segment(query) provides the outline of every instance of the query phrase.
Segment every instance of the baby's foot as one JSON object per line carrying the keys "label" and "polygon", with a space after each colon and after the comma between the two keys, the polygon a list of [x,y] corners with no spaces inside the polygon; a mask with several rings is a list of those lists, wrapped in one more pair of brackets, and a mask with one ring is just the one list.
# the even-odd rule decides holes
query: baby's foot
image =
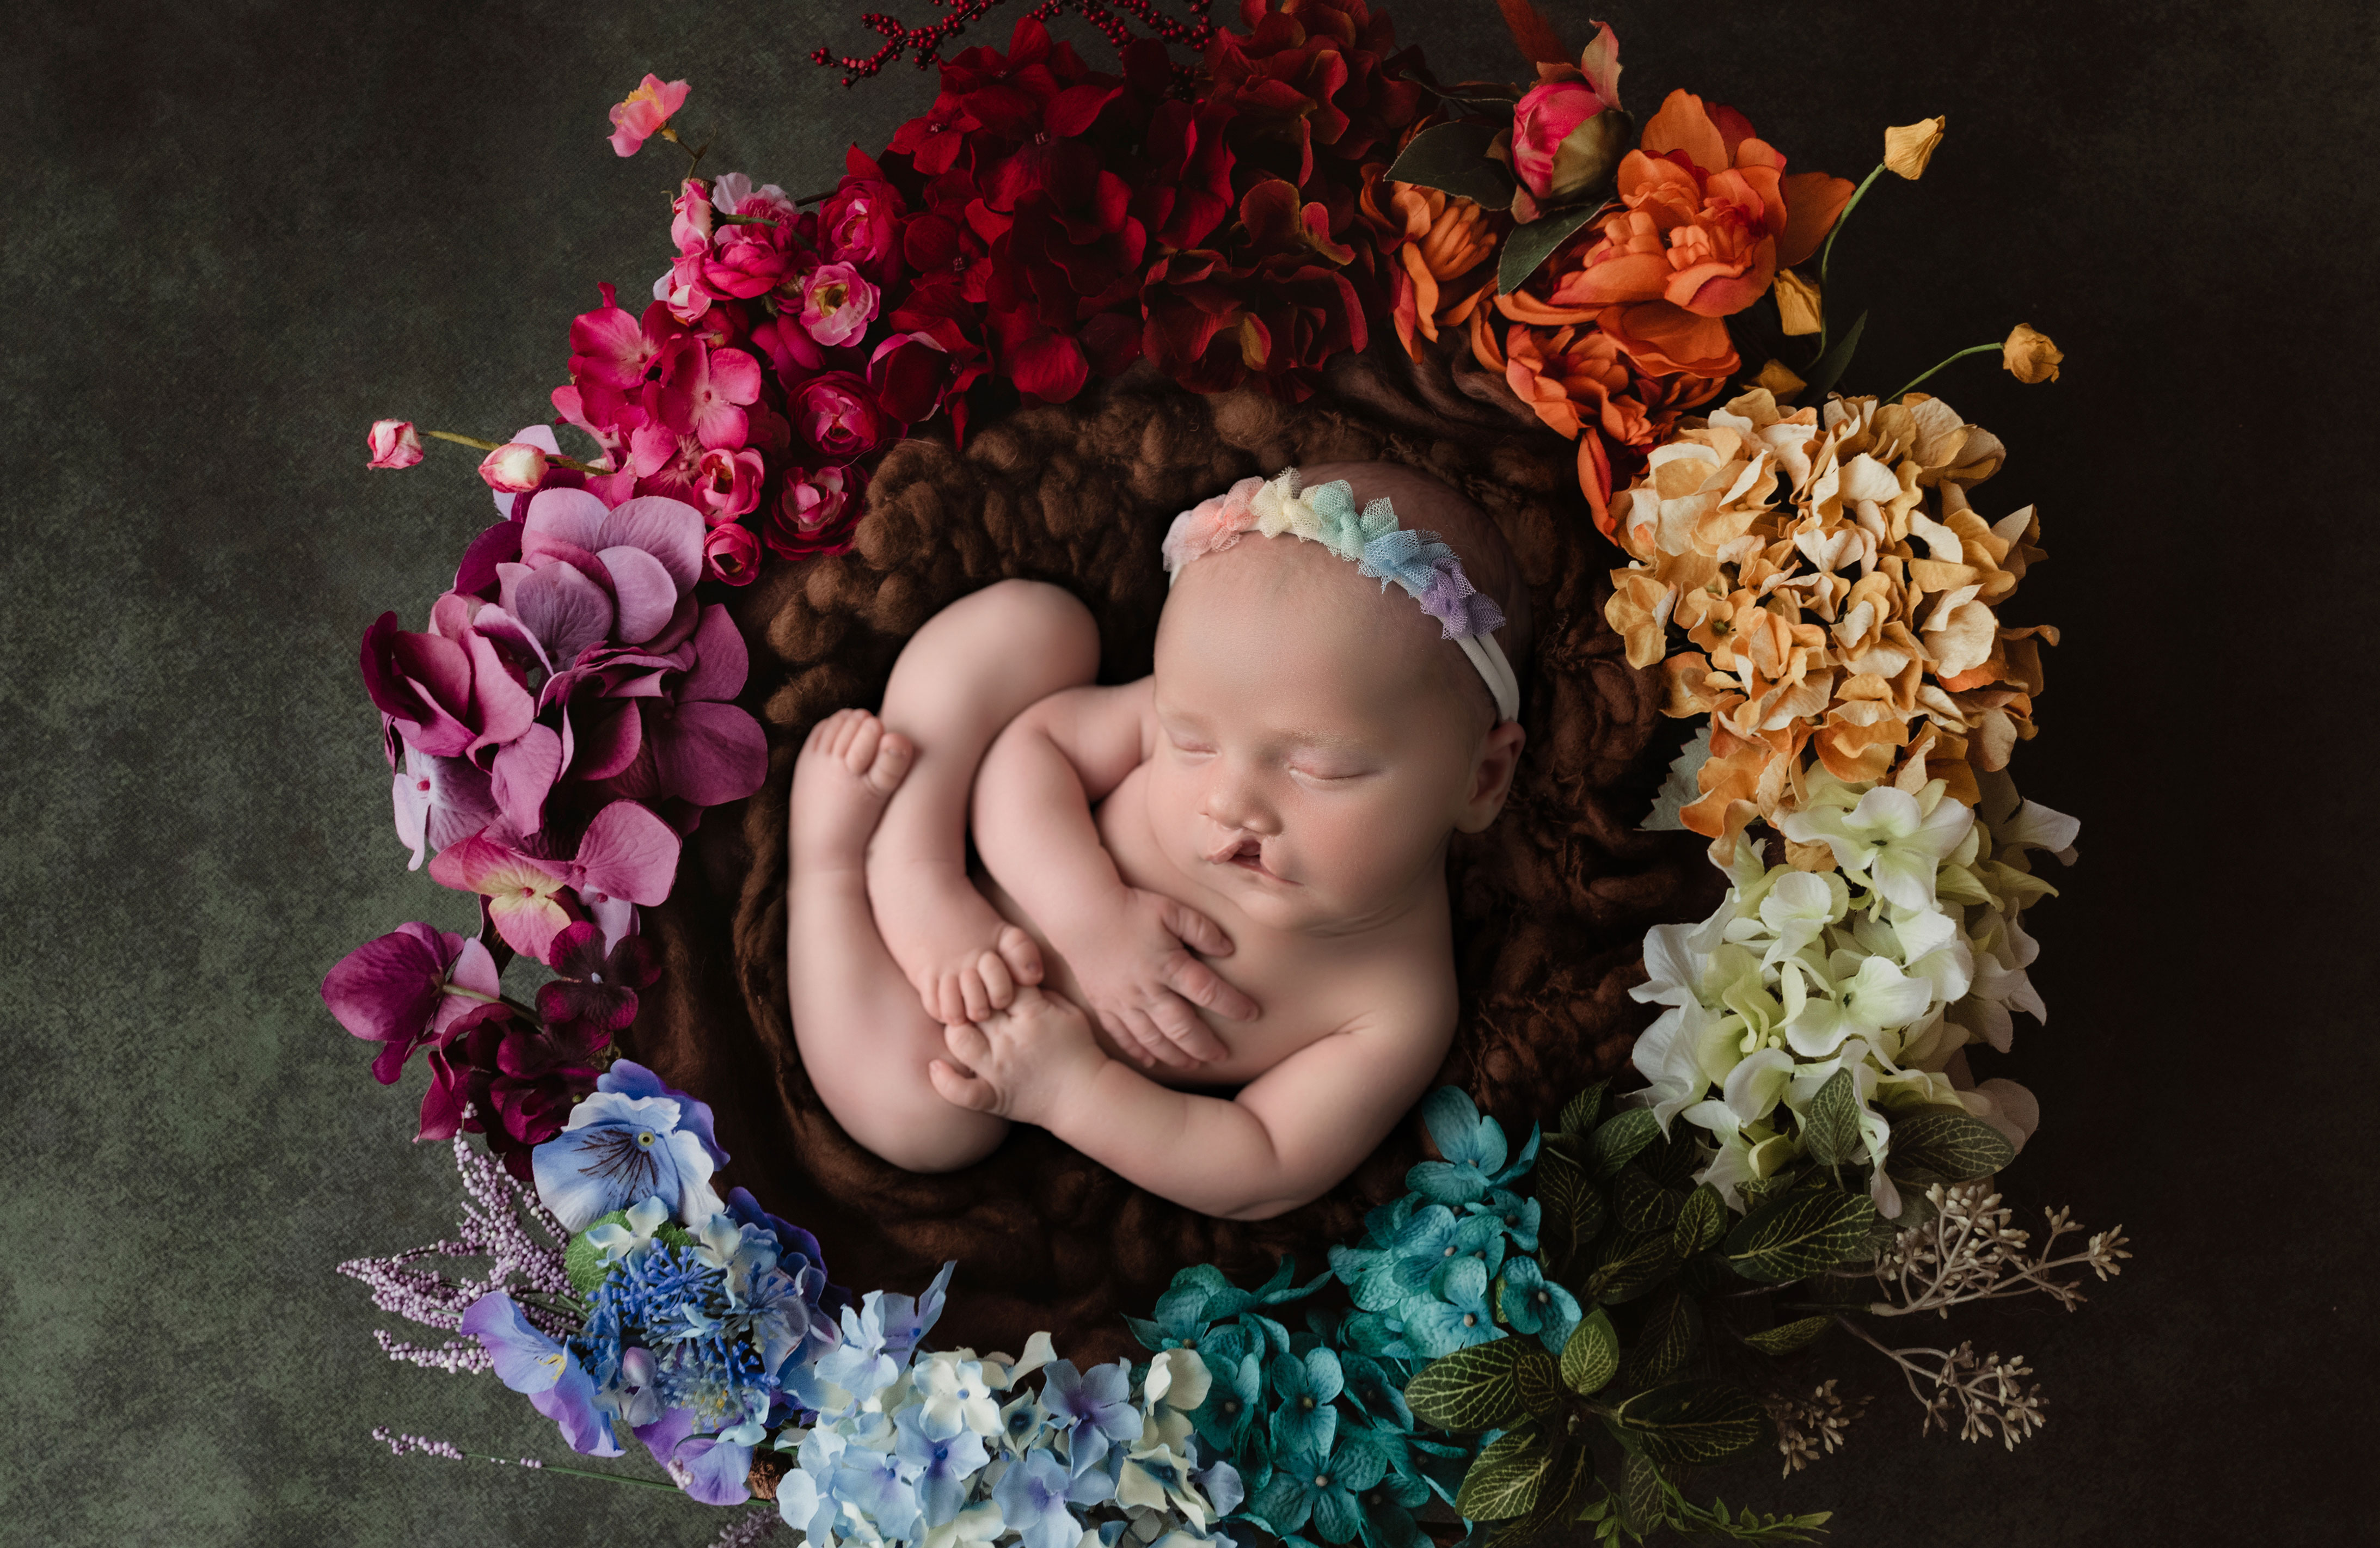
{"label": "baby's foot", "polygon": [[867,845],[889,798],[908,772],[915,753],[912,744],[899,733],[886,732],[875,714],[849,707],[826,717],[812,729],[797,757],[791,795],[790,834],[792,864],[806,870],[859,870],[864,867]]}
{"label": "baby's foot", "polygon": [[876,924],[889,953],[918,992],[926,1013],[947,1025],[965,1024],[1009,1006],[1017,986],[1038,985],[1043,972],[1038,945],[1025,931],[1003,921],[958,865],[935,861],[879,858],[868,862],[867,879]]}

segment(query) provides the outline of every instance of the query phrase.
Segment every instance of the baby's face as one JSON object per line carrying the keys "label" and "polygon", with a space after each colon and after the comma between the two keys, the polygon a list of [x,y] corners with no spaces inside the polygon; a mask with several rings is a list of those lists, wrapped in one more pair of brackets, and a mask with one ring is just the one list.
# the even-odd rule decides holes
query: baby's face
{"label": "baby's face", "polygon": [[1159,841],[1184,870],[1232,896],[1250,917],[1274,927],[1335,935],[1370,927],[1420,904],[1443,880],[1444,842],[1456,826],[1485,827],[1476,798],[1486,713],[1467,702],[1448,666],[1472,671],[1436,622],[1394,586],[1387,593],[1317,543],[1253,535],[1184,567],[1161,617],[1154,656],[1154,707],[1162,730],[1148,769],[1148,802]]}

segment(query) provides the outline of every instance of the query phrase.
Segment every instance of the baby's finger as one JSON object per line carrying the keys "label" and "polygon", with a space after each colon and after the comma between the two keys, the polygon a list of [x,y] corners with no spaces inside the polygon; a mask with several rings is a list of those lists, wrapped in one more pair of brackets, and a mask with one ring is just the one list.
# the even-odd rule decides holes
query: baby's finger
{"label": "baby's finger", "polygon": [[1176,1046],[1174,1040],[1151,1016],[1150,1010],[1134,1009],[1129,1013],[1134,1019],[1135,1029],[1143,1046],[1156,1061],[1176,1068],[1189,1068],[1197,1061]]}
{"label": "baby's finger", "polygon": [[991,1009],[1006,1009],[1014,1000],[1015,989],[1006,961],[997,950],[987,950],[978,960],[977,971]]}
{"label": "baby's finger", "polygon": [[1174,1046],[1195,1062],[1223,1058],[1230,1050],[1186,1002],[1177,998],[1169,997],[1151,1009],[1152,1019]]}
{"label": "baby's finger", "polygon": [[1252,999],[1224,980],[1209,967],[1185,952],[1176,954],[1167,964],[1163,976],[1164,982],[1184,998],[1228,1019],[1250,1022],[1257,1017],[1259,1009]]}
{"label": "baby's finger", "polygon": [[992,1050],[990,1039],[981,1028],[963,1022],[943,1028],[943,1040],[948,1051],[969,1069],[978,1069],[990,1061]]}
{"label": "baby's finger", "polygon": [[1196,910],[1176,901],[1169,901],[1160,920],[1176,937],[1194,949],[1208,955],[1227,955],[1234,949],[1233,943],[1219,925]]}
{"label": "baby's finger", "polygon": [[987,987],[977,968],[971,966],[961,970],[956,975],[966,1018],[970,1022],[978,1022],[990,1015],[993,1008]]}
{"label": "baby's finger", "polygon": [[938,1094],[953,1105],[977,1111],[990,1111],[997,1105],[997,1092],[989,1082],[978,1078],[962,1077],[945,1061],[934,1058],[929,1065],[929,1077]]}

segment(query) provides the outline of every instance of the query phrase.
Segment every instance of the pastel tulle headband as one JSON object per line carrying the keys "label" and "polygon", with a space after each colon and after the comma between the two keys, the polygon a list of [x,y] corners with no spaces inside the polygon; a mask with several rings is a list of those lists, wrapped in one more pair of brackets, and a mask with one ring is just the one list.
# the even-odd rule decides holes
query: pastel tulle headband
{"label": "pastel tulle headband", "polygon": [[1360,575],[1395,582],[1442,624],[1442,635],[1461,647],[1489,689],[1500,721],[1517,720],[1520,695],[1516,676],[1492,633],[1506,622],[1495,600],[1474,590],[1452,550],[1434,533],[1401,528],[1389,498],[1378,498],[1357,510],[1350,483],[1339,479],[1301,492],[1297,469],[1289,468],[1269,480],[1250,477],[1176,516],[1161,550],[1170,587],[1189,562],[1232,547],[1247,532],[1317,541],[1339,557],[1356,562]]}

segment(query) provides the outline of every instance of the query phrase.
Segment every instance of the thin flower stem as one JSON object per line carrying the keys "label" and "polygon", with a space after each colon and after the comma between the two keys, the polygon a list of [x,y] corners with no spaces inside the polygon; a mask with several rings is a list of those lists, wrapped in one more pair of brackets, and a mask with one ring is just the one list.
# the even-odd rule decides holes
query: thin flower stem
{"label": "thin flower stem", "polygon": [[[526,1470],[561,1474],[678,1494],[684,1493],[676,1484],[589,1469],[582,1469],[560,1464],[540,1463],[537,1467]],[[466,1459],[486,1461],[513,1466],[519,1465],[508,1459],[489,1455],[465,1452]]]}
{"label": "thin flower stem", "polygon": [[1887,168],[1881,161],[1862,182],[1836,218],[1821,254],[1819,289],[1821,296],[1820,310],[1821,326],[1817,340],[1817,352],[1813,360],[1823,357],[1828,347],[1829,329],[1824,297],[1828,293],[1828,278],[1832,247],[1842,227],[1869,187]]}
{"label": "thin flower stem", "polygon": [[[494,452],[506,444],[435,429],[426,429],[419,433],[453,443],[486,452]],[[614,470],[554,453],[547,453],[545,457],[550,464],[560,466],[583,474],[608,475]]]}
{"label": "thin flower stem", "polygon": [[1904,385],[1889,397],[1893,400],[1897,400],[1957,360],[1979,354],[2000,350],[2003,346],[2001,343],[1995,341],[1961,350],[1945,358]]}

